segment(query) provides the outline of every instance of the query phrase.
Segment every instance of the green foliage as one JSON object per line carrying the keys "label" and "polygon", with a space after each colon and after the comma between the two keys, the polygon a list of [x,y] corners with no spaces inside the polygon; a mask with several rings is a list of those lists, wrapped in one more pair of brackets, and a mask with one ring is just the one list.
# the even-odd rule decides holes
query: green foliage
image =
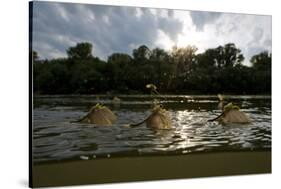
{"label": "green foliage", "polygon": [[87,59],[92,58],[92,44],[85,42],[83,43],[79,43],[75,46],[74,47],[70,47],[67,51],[67,54],[69,58],[76,59]]}
{"label": "green foliage", "polygon": [[147,46],[143,45],[138,48],[133,50],[133,56],[136,62],[139,63],[143,63],[147,62],[150,56],[151,56],[151,52],[149,48]]}
{"label": "green foliage", "polygon": [[205,52],[198,54],[196,46],[188,46],[181,48],[175,47],[169,52],[159,48],[151,49],[144,45],[133,50],[132,56],[122,53],[114,53],[108,57],[108,61],[103,61],[92,55],[92,45],[89,43],[79,43],[75,46],[71,47],[67,50],[68,58],[47,60],[40,60],[38,55],[34,50],[33,55],[33,71],[34,93],[39,94],[87,94],[110,93],[147,93],[146,84],[152,83],[157,87],[157,91],[162,94],[167,93],[180,94],[178,93],[201,94],[215,94],[219,93],[230,94],[271,94],[271,54],[267,52],[261,52],[260,54],[254,55],[251,59],[252,66],[246,66],[242,64],[244,57],[240,50],[232,43],[206,50]]}
{"label": "green foliage", "polygon": [[256,55],[255,55],[251,58],[251,62],[253,65],[253,67],[259,70],[266,70],[271,71],[271,55],[272,57],[271,53],[270,53],[266,51],[260,53]]}
{"label": "green foliage", "polygon": [[253,64],[254,74],[253,78],[254,77],[256,78],[255,82],[258,83],[254,86],[254,90],[258,93],[262,93],[264,91],[271,91],[271,56],[272,56],[270,52],[265,51],[255,55],[251,58],[251,63]]}

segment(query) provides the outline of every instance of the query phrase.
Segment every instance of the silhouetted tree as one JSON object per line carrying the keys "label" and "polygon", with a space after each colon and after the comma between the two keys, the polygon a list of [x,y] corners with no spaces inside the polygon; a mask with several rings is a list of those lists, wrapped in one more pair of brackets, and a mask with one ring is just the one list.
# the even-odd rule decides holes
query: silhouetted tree
{"label": "silhouetted tree", "polygon": [[217,53],[215,59],[216,63],[218,67],[233,67],[237,65],[239,65],[243,62],[244,58],[243,54],[242,54],[240,49],[236,48],[235,44],[233,43],[232,43],[225,44],[227,45],[217,47],[216,50]]}
{"label": "silhouetted tree", "polygon": [[267,52],[269,51],[265,51],[263,52],[262,52],[258,54],[253,56],[250,61],[251,61],[252,64],[254,68],[261,70],[265,70],[263,69],[269,70],[267,69],[271,70],[271,53]]}
{"label": "silhouetted tree", "polygon": [[147,46],[143,45],[142,45],[136,49],[133,50],[133,56],[136,62],[139,63],[143,63],[147,62],[147,61],[150,57],[151,56],[151,52],[149,48]]}
{"label": "silhouetted tree", "polygon": [[74,47],[70,47],[67,51],[67,54],[69,58],[74,59],[85,59],[92,58],[92,44],[85,42],[81,43],[79,43],[75,46]]}
{"label": "silhouetted tree", "polygon": [[118,64],[121,65],[125,65],[131,62],[132,61],[132,57],[126,54],[122,53],[114,53],[108,57],[108,63]]}
{"label": "silhouetted tree", "polygon": [[255,85],[252,87],[254,87],[253,90],[257,93],[271,93],[271,53],[265,51],[255,55],[251,58],[251,62],[253,66],[253,77]]}
{"label": "silhouetted tree", "polygon": [[196,54],[197,50],[196,46],[188,46],[181,48],[174,47],[170,53],[163,49],[157,48],[150,50],[147,46],[143,45],[133,50],[132,57],[124,53],[114,53],[108,57],[106,62],[92,56],[92,45],[89,43],[79,43],[75,46],[71,47],[67,50],[68,58],[60,58],[48,60],[40,60],[38,55],[34,50],[31,57],[33,60],[33,81],[34,93],[39,94],[90,94],[105,93],[109,92],[114,93],[147,93],[146,84],[151,83],[155,84],[161,93],[172,93],[215,94],[220,93],[243,94],[271,94],[271,53],[265,51],[251,57],[251,66],[246,66],[242,64],[244,57],[240,50],[232,43],[208,49],[199,54]]}

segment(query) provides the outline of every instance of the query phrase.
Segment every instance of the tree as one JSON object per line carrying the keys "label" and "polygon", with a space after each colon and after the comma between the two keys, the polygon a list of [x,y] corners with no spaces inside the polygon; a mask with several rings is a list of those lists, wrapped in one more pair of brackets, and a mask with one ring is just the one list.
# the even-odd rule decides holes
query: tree
{"label": "tree", "polygon": [[271,53],[265,51],[253,56],[251,59],[252,66],[246,66],[242,64],[244,57],[239,49],[232,43],[208,49],[198,55],[196,46],[188,46],[181,48],[174,47],[170,53],[160,48],[155,48],[151,50],[145,45],[133,50],[133,57],[124,53],[114,53],[109,56],[107,61],[103,61],[98,58],[91,55],[92,47],[90,43],[79,43],[75,46],[71,47],[67,50],[68,54],[68,58],[60,58],[47,60],[38,60],[38,53],[30,51],[30,56],[35,60],[33,66],[33,89],[35,94],[87,94],[112,93],[121,93],[132,94],[147,93],[146,84],[151,83],[155,84],[161,93],[174,93],[211,94],[223,93],[234,94],[269,94],[271,91]]}
{"label": "tree", "polygon": [[214,57],[217,65],[217,67],[221,68],[222,67],[233,67],[237,65],[239,65],[243,62],[244,58],[243,54],[242,54],[240,49],[236,48],[235,44],[233,43],[229,43],[222,46],[220,46],[216,48],[216,56]]}
{"label": "tree", "polygon": [[109,78],[109,82],[113,89],[116,89],[120,91],[124,91],[128,89],[127,87],[128,73],[128,67],[131,66],[132,61],[132,57],[126,54],[122,53],[114,53],[108,57],[107,66],[106,64],[107,70],[107,77]]}
{"label": "tree", "polygon": [[150,76],[150,81],[151,83],[155,83],[157,86],[162,92],[165,91],[169,90],[171,82],[172,75],[174,74],[174,65],[172,64],[171,63],[169,54],[163,49],[158,48],[154,48],[151,52],[151,55],[149,59],[149,64],[152,65],[151,71],[148,72],[152,72]]}
{"label": "tree", "polygon": [[258,54],[253,56],[250,61],[251,61],[252,64],[254,68],[259,69],[257,70],[262,70],[266,69],[266,70],[270,69],[271,71],[271,58],[272,54],[267,51],[264,51]]}
{"label": "tree", "polygon": [[[221,92],[237,92],[244,90],[245,81],[240,78],[248,78],[247,75],[248,71],[247,67],[241,65],[244,58],[240,49],[236,48],[235,44],[231,43],[227,43],[229,44],[215,48],[208,49],[204,52],[196,56],[196,66],[194,66],[193,71],[187,79],[189,85],[188,87],[193,89],[197,91],[212,93]],[[246,79],[247,82],[251,82],[250,81]]]}
{"label": "tree", "polygon": [[197,63],[199,67],[218,68],[234,67],[239,65],[243,62],[244,58],[243,54],[242,54],[240,49],[236,48],[235,44],[231,43],[229,43],[223,46],[219,46],[216,48],[207,49],[206,51],[198,55],[197,56]]}
{"label": "tree", "polygon": [[159,61],[168,62],[169,60],[169,55],[165,50],[158,48],[156,48],[152,50],[151,53],[150,57],[148,58],[152,61],[156,61],[154,60]]}
{"label": "tree", "polygon": [[192,66],[192,64],[195,63],[195,60],[197,49],[198,51],[197,47],[193,46],[188,46],[181,48],[175,46],[172,48],[171,57],[172,61],[176,66],[176,74],[180,75],[184,74],[188,74],[189,71],[190,73]]}
{"label": "tree", "polygon": [[217,64],[218,54],[216,49],[207,49],[206,51],[202,53],[197,55],[196,58],[196,62],[198,66],[199,67],[207,69],[207,68],[209,69],[213,69],[217,67]]}
{"label": "tree", "polygon": [[140,63],[144,63],[147,62],[147,61],[150,57],[151,56],[151,52],[149,48],[147,46],[143,45],[142,45],[138,48],[133,50],[133,56],[136,61],[136,62]]}
{"label": "tree", "polygon": [[123,53],[114,53],[108,57],[108,61],[106,62],[111,63],[122,65],[124,65],[130,63],[132,60],[131,56],[128,55]]}
{"label": "tree", "polygon": [[81,42],[83,43],[78,43],[76,46],[72,47],[71,47],[67,50],[67,54],[70,59],[88,59],[93,57],[92,54],[92,44],[85,42]]}
{"label": "tree", "polygon": [[265,51],[253,56],[250,60],[253,66],[253,75],[254,83],[256,83],[256,85],[254,85],[254,91],[258,93],[271,93],[271,58],[272,54],[267,51]]}

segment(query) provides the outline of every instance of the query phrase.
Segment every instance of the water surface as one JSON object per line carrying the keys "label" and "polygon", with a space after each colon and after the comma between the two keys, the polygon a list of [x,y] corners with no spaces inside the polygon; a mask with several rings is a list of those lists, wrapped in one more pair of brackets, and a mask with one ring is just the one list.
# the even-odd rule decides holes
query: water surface
{"label": "water surface", "polygon": [[[240,106],[242,111],[248,114],[252,121],[252,124],[242,125],[233,124],[225,126],[215,122],[207,122],[207,120],[215,117],[222,112],[218,107],[218,101],[216,96],[196,96],[170,95],[158,97],[159,101],[163,104],[165,108],[171,112],[173,126],[173,130],[159,130],[157,131],[149,129],[144,125],[134,128],[129,128],[124,125],[131,123],[136,123],[146,118],[150,113],[151,105],[155,98],[149,95],[121,95],[117,96],[122,100],[120,104],[112,102],[113,96],[108,95],[90,96],[62,96],[58,95],[56,96],[34,96],[33,128],[33,159],[35,163],[41,163],[79,159],[84,160],[99,158],[107,158],[119,156],[134,156],[157,155],[184,154],[200,152],[227,151],[239,151],[243,150],[250,151],[271,149],[271,96],[227,96],[227,101],[232,102]],[[110,127],[78,123],[70,123],[85,115],[91,106],[97,103],[101,103],[111,108],[118,117],[117,123]]]}

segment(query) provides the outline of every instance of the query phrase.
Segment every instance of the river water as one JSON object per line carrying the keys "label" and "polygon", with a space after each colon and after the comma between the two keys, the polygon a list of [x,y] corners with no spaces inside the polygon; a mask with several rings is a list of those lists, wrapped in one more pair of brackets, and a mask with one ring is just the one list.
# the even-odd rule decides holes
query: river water
{"label": "river water", "polygon": [[[136,123],[141,121],[149,115],[151,107],[155,97],[148,95],[117,95],[121,100],[119,104],[113,101],[113,96],[108,95],[68,96],[57,95],[55,96],[34,96],[33,124],[33,159],[34,163],[38,163],[57,162],[71,160],[86,160],[102,158],[155,155],[183,154],[203,152],[237,151],[246,150],[244,151],[267,150],[271,149],[271,96],[226,96],[226,102],[232,102],[239,106],[252,120],[252,124],[240,125],[236,124],[228,125],[222,125],[216,122],[207,122],[207,120],[215,117],[221,113],[216,96],[193,96],[177,95],[157,96],[158,101],[171,113],[173,126],[173,130],[151,130],[144,125],[134,128],[129,128],[124,125],[131,123]],[[101,103],[109,107],[118,117],[117,123],[111,126],[101,126],[89,124],[75,123],[71,123],[86,114],[91,107],[97,103]]]}

